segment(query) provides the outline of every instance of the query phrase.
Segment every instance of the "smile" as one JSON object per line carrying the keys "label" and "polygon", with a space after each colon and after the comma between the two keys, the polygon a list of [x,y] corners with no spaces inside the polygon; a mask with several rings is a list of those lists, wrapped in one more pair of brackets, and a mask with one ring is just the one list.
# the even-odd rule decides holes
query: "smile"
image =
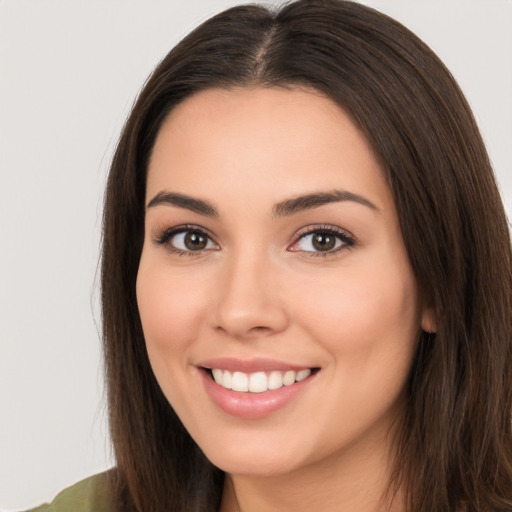
{"label": "smile", "polygon": [[290,386],[305,379],[311,375],[312,369],[305,369],[297,371],[292,370],[284,371],[274,371],[268,372],[260,371],[253,373],[247,373],[240,371],[234,371],[224,370],[217,368],[212,368],[211,373],[215,382],[226,389],[239,392],[262,393],[271,390],[275,390],[285,386]]}
{"label": "smile", "polygon": [[243,419],[254,419],[263,418],[276,412],[294,402],[310,388],[320,372],[320,367],[313,367],[299,366],[279,361],[262,359],[247,361],[229,358],[219,358],[201,362],[196,367],[207,395],[212,402],[225,413]]}

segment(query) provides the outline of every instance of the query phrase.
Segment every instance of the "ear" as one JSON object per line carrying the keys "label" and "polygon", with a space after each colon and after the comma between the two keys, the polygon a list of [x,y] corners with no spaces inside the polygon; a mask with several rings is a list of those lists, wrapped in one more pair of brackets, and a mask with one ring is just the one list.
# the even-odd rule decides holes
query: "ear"
{"label": "ear", "polygon": [[434,309],[433,307],[424,307],[421,317],[421,328],[424,332],[431,333],[436,333],[437,329],[437,321]]}

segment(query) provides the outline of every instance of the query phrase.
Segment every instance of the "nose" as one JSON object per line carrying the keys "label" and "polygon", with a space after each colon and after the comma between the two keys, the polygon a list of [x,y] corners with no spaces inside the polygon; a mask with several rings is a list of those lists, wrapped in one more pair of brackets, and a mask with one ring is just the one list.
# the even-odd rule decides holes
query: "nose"
{"label": "nose", "polygon": [[215,329],[237,339],[248,339],[263,336],[267,336],[284,331],[288,324],[288,317],[281,289],[279,289],[279,268],[273,268],[271,263],[264,258],[251,256],[245,257],[240,256],[224,262],[224,269],[219,275],[213,308],[213,324]]}

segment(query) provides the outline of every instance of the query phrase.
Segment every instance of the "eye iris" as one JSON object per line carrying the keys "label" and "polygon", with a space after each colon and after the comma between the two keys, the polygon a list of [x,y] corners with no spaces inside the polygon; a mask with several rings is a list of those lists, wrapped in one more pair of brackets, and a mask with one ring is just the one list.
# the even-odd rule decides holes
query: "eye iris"
{"label": "eye iris", "polygon": [[326,251],[330,250],[334,248],[336,243],[336,240],[334,236],[327,233],[315,233],[312,239],[312,244],[315,249],[319,251]]}
{"label": "eye iris", "polygon": [[185,246],[190,250],[194,251],[201,250],[205,248],[207,244],[207,237],[201,233],[193,232],[189,232],[185,235],[184,242]]}

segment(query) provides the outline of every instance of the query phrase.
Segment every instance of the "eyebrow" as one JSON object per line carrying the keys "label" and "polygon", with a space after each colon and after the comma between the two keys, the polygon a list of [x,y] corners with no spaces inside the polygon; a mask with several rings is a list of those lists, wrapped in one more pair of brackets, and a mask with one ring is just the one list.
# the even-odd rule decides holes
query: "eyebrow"
{"label": "eyebrow", "polygon": [[348,191],[340,190],[332,190],[334,191],[314,193],[300,196],[283,201],[275,205],[273,209],[274,216],[279,217],[292,215],[301,211],[316,208],[330,203],[350,201],[358,203],[380,214],[380,211],[376,205],[364,197]]}
{"label": "eyebrow", "polygon": [[[380,211],[376,205],[364,197],[348,191],[337,190],[326,192],[321,192],[308,194],[285,200],[278,203],[273,207],[273,213],[274,217],[280,217],[289,216],[305,210],[312,209],[331,203],[349,201],[358,203],[380,214]],[[148,209],[159,205],[169,205],[187,209],[199,214],[211,217],[218,217],[219,213],[215,206],[207,201],[195,198],[182,194],[173,192],[161,191],[154,196],[149,202],[147,206]]]}
{"label": "eyebrow", "polygon": [[212,217],[218,217],[219,215],[217,209],[209,202],[199,199],[193,198],[189,196],[177,193],[162,191],[154,196],[149,202],[147,206],[148,209],[159,205],[165,204],[187,209],[199,214]]}

